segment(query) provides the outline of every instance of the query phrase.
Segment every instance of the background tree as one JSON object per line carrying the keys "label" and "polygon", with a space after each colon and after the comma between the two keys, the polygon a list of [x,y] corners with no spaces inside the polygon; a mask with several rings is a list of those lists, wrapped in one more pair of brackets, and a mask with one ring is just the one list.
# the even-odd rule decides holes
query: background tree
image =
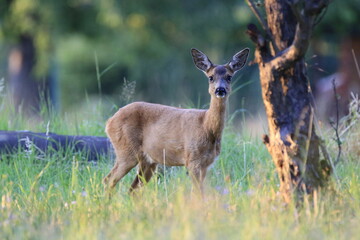
{"label": "background tree", "polygon": [[9,91],[12,101],[17,109],[25,113],[30,114],[38,112],[40,107],[40,97],[48,98],[47,94],[50,93],[50,85],[54,83],[49,75],[50,61],[49,53],[51,52],[50,23],[51,14],[47,10],[47,3],[39,7],[39,1],[16,0],[9,0],[7,1],[1,1],[1,16],[0,20],[1,24],[1,38],[6,38],[10,46],[8,50],[8,59],[7,57],[8,72],[7,76]]}
{"label": "background tree", "polygon": [[6,77],[10,97],[17,110],[29,114],[38,114],[41,108],[40,103],[46,103],[57,108],[59,104],[58,69],[58,61],[56,55],[58,43],[62,36],[70,35],[76,33],[92,39],[96,41],[97,37],[109,32],[109,30],[119,21],[114,14],[116,8],[112,8],[114,3],[110,1],[98,1],[90,2],[73,0],[75,1],[36,0],[32,1],[26,0],[0,0],[0,39],[2,46],[3,54],[7,56],[7,72]]}
{"label": "background tree", "polygon": [[321,139],[316,134],[314,124],[314,112],[311,101],[311,92],[304,58],[309,46],[310,38],[315,26],[320,20],[329,4],[329,0],[264,0],[266,19],[263,19],[261,14],[254,2],[249,0],[248,4],[260,21],[265,33],[264,37],[253,24],[249,25],[248,30],[251,40],[256,43],[255,60],[259,67],[262,96],[268,120],[269,134],[264,136],[263,140],[273,160],[277,170],[280,182],[280,191],[286,203],[292,200],[294,191],[298,197],[305,193],[311,193],[316,190],[327,185],[331,170],[330,163],[326,160],[322,160],[320,156]]}

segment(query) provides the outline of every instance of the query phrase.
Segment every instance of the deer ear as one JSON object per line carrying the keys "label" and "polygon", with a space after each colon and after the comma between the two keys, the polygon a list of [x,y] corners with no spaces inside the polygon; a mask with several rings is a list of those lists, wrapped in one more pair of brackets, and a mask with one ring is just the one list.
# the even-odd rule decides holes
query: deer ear
{"label": "deer ear", "polygon": [[245,64],[249,54],[250,50],[247,48],[244,49],[233,56],[233,59],[227,64],[234,73],[242,68]]}
{"label": "deer ear", "polygon": [[199,69],[205,72],[206,73],[213,65],[211,61],[209,59],[205,54],[198,50],[193,48],[192,50],[191,48],[191,52],[195,66]]}

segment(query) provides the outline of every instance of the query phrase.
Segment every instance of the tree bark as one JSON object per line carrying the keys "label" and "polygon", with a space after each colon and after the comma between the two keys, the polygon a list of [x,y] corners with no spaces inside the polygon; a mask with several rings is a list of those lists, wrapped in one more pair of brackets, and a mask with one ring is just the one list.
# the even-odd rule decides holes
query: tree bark
{"label": "tree bark", "polygon": [[[247,32],[256,45],[255,60],[259,67],[262,95],[268,121],[269,133],[262,138],[272,158],[277,170],[280,182],[280,191],[286,204],[291,202],[294,197],[300,198],[305,193],[311,193],[315,190],[326,185],[331,171],[330,164],[325,160],[320,160],[320,146],[321,142],[314,129],[314,113],[311,103],[311,94],[304,57],[308,47],[311,33],[321,11],[328,5],[328,1],[270,0],[264,0],[266,19],[261,21],[264,29],[267,33],[266,38],[262,36],[254,25],[250,24]],[[254,2],[248,1],[256,15]]]}

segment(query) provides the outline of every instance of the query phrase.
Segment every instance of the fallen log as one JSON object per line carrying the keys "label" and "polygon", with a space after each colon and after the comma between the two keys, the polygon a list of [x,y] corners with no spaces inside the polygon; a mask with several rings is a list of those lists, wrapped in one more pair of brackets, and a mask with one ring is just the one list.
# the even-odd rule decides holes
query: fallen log
{"label": "fallen log", "polygon": [[108,138],[104,137],[90,136],[59,135],[54,133],[37,133],[29,131],[0,131],[0,153],[12,153],[16,152],[20,149],[27,151],[36,151],[46,153],[50,151],[70,151],[74,153],[81,152],[83,157],[85,155],[88,161],[97,161],[101,155],[108,155],[112,154],[112,148]]}

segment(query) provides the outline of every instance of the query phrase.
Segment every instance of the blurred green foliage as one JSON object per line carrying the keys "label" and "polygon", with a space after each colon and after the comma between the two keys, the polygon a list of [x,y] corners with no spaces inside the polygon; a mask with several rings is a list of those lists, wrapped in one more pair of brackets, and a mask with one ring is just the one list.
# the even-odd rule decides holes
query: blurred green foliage
{"label": "blurred green foliage", "polygon": [[[103,94],[112,95],[120,95],[124,79],[136,82],[136,99],[173,104],[177,104],[185,99],[190,104],[198,98],[207,99],[207,80],[193,65],[189,48],[196,47],[207,53],[214,62],[223,63],[229,61],[233,54],[250,44],[244,32],[246,24],[251,20],[252,14],[243,2],[231,1],[224,2],[218,1],[130,1],[115,1],[111,0],[99,1],[74,0],[62,1],[41,1],[14,0],[5,2],[6,7],[2,11],[2,18],[1,25],[2,29],[1,38],[2,43],[15,42],[18,35],[23,34],[30,34],[36,39],[47,39],[47,41],[36,42],[38,58],[37,66],[41,69],[48,68],[47,61],[41,61],[50,55],[56,56],[62,95],[63,106],[66,107],[84,99],[85,93],[92,94],[99,92],[96,77],[95,55],[97,56],[100,72],[112,64],[114,66],[101,76],[101,82]],[[21,27],[27,23],[35,22],[28,26]],[[23,6],[18,11],[16,6]],[[17,22],[13,19],[22,19]]]}
{"label": "blurred green foliage", "polygon": [[315,32],[323,35],[323,39],[330,36],[336,40],[340,40],[343,38],[351,36],[360,36],[360,30],[359,26],[360,20],[360,2],[357,0],[333,0],[326,12],[322,20],[319,24],[319,29]]}
{"label": "blurred green foliage", "polygon": [[[40,77],[48,71],[50,59],[55,59],[62,93],[62,104],[65,109],[84,99],[86,94],[90,95],[99,93],[96,70],[95,55],[97,59],[99,71],[108,70],[100,77],[102,94],[115,97],[112,101],[119,105],[124,79],[130,82],[136,82],[135,99],[176,105],[180,102],[201,107],[208,99],[206,78],[193,65],[189,49],[195,47],[206,53],[214,63],[224,63],[229,61],[232,55],[243,48],[252,46],[245,33],[247,24],[257,21],[244,1],[230,0],[226,1],[204,0],[195,1],[189,0],[175,1],[159,0],[124,0],[120,1],[110,0],[0,0],[0,42],[3,48],[15,44],[20,35],[29,35],[33,37],[37,51],[37,60],[35,72]],[[318,33],[346,34],[359,23],[359,5],[357,0],[346,0],[342,1],[334,1],[317,29]],[[250,67],[243,71],[244,76],[239,83],[254,79],[254,83],[250,84],[247,90],[235,97],[235,104],[239,109],[242,96],[252,97],[259,93],[258,82]]]}

